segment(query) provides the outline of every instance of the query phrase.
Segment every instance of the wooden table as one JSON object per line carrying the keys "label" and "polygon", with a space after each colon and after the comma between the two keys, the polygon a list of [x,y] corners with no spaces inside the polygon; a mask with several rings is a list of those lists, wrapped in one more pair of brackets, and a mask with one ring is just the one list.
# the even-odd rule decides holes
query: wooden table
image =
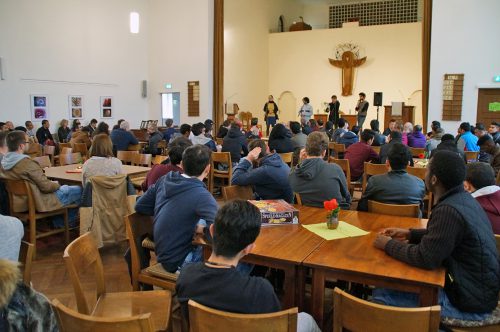
{"label": "wooden table", "polygon": [[[67,165],[63,166],[51,167],[45,169],[45,175],[52,180],[56,180],[62,183],[74,185],[82,185],[82,173],[67,173],[66,171],[75,169],[80,165]],[[146,174],[151,168],[147,167],[138,166],[122,165],[123,170],[127,175],[132,176],[138,176]]]}
{"label": "wooden table", "polygon": [[337,279],[405,291],[419,293],[421,306],[428,306],[437,304],[439,288],[444,287],[445,273],[443,269],[429,271],[410,266],[387,255],[384,251],[377,249],[373,245],[377,232],[386,227],[415,228],[426,228],[426,219],[399,217],[352,211],[342,211],[338,218],[371,233],[364,236],[329,241],[325,241],[310,254],[303,262],[304,266],[313,268],[312,299],[312,313],[321,328],[323,320],[325,279]]}

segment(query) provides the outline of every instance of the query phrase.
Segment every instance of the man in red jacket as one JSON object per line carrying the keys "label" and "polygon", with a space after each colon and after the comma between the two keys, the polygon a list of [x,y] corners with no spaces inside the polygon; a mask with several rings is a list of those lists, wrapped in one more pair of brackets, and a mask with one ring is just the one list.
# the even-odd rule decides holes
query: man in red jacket
{"label": "man in red jacket", "polygon": [[500,234],[500,187],[495,184],[494,170],[489,164],[480,162],[467,164],[467,169],[466,178],[464,182],[464,188],[475,198],[485,211],[491,224],[495,234]]}
{"label": "man in red jacket", "polygon": [[366,129],[361,133],[361,141],[353,144],[348,147],[345,154],[345,159],[348,159],[351,173],[351,180],[354,181],[360,179],[363,174],[364,170],[364,162],[372,162],[379,163],[379,156],[371,147],[375,136],[372,130]]}

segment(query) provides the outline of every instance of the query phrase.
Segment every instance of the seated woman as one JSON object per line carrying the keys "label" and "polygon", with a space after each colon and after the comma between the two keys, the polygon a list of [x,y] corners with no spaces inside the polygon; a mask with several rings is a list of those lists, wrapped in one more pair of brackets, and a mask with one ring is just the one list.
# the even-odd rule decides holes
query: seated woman
{"label": "seated woman", "polygon": [[92,137],[94,137],[100,134],[104,134],[109,136],[110,134],[109,129],[109,125],[105,122],[100,122],[97,126],[96,130],[92,133]]}
{"label": "seated woman", "polygon": [[64,143],[68,142],[68,138],[67,138],[71,130],[70,129],[68,126],[68,120],[64,119],[62,119],[60,123],[60,127],[58,129],[58,138],[60,143]]}
{"label": "seated woman", "polygon": [[294,144],[291,138],[291,132],[282,124],[276,124],[271,131],[269,138],[269,148],[272,152],[273,149],[276,153],[286,153],[294,151]]}
{"label": "seated woman", "polygon": [[112,142],[109,136],[105,134],[100,134],[96,136],[95,135],[90,152],[90,158],[83,164],[83,185],[85,185],[90,177],[95,176],[111,176],[125,173],[123,171],[123,170],[121,161],[113,156]]}
{"label": "seated woman", "polygon": [[90,134],[90,130],[88,127],[84,127],[80,129],[78,129],[72,133],[72,136],[70,142],[70,143],[73,147],[75,143],[82,143],[86,144],[87,148],[90,148],[92,144],[89,134]]}

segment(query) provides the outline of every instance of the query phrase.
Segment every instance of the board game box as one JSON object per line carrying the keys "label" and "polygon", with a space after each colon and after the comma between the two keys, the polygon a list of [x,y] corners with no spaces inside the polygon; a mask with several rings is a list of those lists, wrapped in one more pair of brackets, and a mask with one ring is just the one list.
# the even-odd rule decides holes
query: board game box
{"label": "board game box", "polygon": [[299,218],[299,211],[287,202],[283,200],[249,200],[249,202],[258,207],[261,213],[262,223],[263,225],[280,224],[298,224]]}

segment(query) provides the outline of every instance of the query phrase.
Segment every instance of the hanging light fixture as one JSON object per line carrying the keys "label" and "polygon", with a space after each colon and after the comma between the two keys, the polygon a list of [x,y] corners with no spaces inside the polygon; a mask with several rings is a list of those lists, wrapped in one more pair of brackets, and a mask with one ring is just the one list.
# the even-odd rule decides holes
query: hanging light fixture
{"label": "hanging light fixture", "polygon": [[131,12],[130,15],[130,33],[134,33],[135,34],[139,33],[139,13],[135,12]]}

